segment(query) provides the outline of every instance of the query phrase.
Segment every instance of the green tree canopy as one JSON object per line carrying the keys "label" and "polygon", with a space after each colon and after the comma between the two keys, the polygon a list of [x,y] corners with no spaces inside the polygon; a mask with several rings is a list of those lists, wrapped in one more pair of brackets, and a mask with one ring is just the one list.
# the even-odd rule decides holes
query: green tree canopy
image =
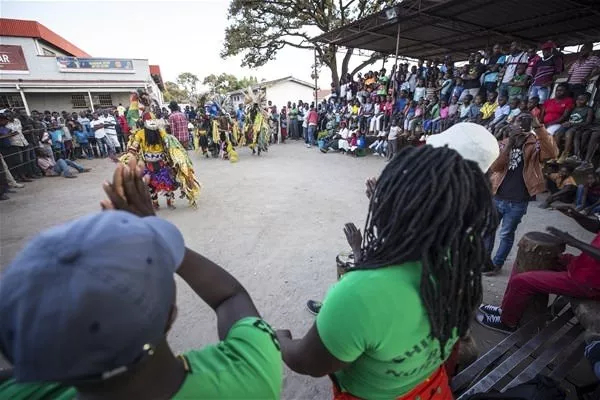
{"label": "green tree canopy", "polygon": [[[278,51],[287,46],[303,49],[313,49],[316,45],[310,42],[312,35],[307,34],[307,28],[313,27],[324,33],[378,11],[398,1],[392,0],[232,0],[228,10],[228,18],[231,23],[225,30],[225,46],[221,53],[222,58],[243,54],[242,66],[259,67],[274,59]],[[337,86],[340,76],[347,75],[349,62],[354,52],[352,48],[342,49],[334,45],[316,44],[318,63],[327,66],[331,71],[332,80]],[[381,58],[381,54],[375,53],[349,73],[352,75]],[[344,56],[340,67],[336,55],[340,50]]]}
{"label": "green tree canopy", "polygon": [[177,83],[168,81],[164,83],[165,89],[163,95],[165,102],[175,101],[179,103],[183,103],[188,102],[190,98],[190,94],[186,90],[181,88]]}
{"label": "green tree canopy", "polygon": [[215,93],[224,94],[228,92],[241,89],[245,89],[247,87],[258,83],[257,77],[244,77],[240,79],[233,75],[225,73],[219,75],[212,74],[205,77],[202,83],[208,87],[211,93]]}

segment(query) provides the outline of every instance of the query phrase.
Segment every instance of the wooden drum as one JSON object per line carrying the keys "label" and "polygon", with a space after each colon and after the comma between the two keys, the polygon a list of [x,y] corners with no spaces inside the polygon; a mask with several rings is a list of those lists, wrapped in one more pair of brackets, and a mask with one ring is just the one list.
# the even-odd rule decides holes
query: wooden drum
{"label": "wooden drum", "polygon": [[346,252],[341,252],[336,256],[337,276],[338,281],[341,276],[345,274],[350,269],[354,267],[354,256],[352,252],[344,251]]}
{"label": "wooden drum", "polygon": [[535,270],[554,270],[558,268],[560,255],[564,252],[566,247],[564,243],[552,235],[540,232],[529,232],[522,237],[518,244],[518,250],[515,267],[519,273]]}

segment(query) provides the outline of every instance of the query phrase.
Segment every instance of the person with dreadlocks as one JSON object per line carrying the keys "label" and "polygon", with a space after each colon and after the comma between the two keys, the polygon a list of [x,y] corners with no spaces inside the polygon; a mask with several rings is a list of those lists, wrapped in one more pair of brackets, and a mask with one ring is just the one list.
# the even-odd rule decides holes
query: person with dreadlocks
{"label": "person with dreadlocks", "polygon": [[465,335],[482,293],[481,269],[487,255],[483,238],[495,229],[495,216],[489,182],[484,173],[499,153],[496,139],[480,125],[464,123],[456,125],[445,133],[432,136],[431,145],[404,148],[389,162],[376,182],[371,182],[370,204],[363,239],[358,231],[346,225],[346,233],[354,248],[355,264],[328,293],[314,325],[302,339],[293,340],[288,330],[277,331],[284,362],[294,371],[316,377],[330,374],[333,381],[334,399],[345,400],[378,398],[436,400],[450,400],[452,396],[444,363],[451,353],[458,338]]}

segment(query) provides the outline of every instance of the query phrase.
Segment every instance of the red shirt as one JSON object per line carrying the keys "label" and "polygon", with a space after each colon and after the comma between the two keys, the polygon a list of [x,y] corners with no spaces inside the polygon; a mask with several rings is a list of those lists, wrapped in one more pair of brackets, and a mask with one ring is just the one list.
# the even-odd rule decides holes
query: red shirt
{"label": "red shirt", "polygon": [[566,97],[562,99],[555,99],[557,98],[547,100],[544,104],[545,113],[544,118],[544,124],[547,124],[551,122],[559,119],[564,113],[566,109],[571,110],[574,106],[574,100],[570,97]]}
{"label": "red shirt", "polygon": [[[567,267],[569,275],[573,280],[588,287],[594,288],[600,290],[600,261],[598,261],[584,252],[580,255],[572,258]],[[591,243],[592,247],[600,248],[600,233],[598,233]]]}
{"label": "red shirt", "polygon": [[174,111],[169,116],[169,123],[171,130],[171,134],[177,138],[181,142],[189,142],[188,122],[184,114],[179,111]]}
{"label": "red shirt", "polygon": [[311,110],[308,115],[308,124],[311,125],[315,125],[315,127],[318,123],[318,114],[315,110]]}

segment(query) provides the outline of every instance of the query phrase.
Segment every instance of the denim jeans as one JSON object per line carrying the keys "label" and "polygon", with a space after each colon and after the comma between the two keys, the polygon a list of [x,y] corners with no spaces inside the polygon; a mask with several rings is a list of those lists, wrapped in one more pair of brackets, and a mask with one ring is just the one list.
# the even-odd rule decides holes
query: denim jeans
{"label": "denim jeans", "polygon": [[83,172],[84,168],[78,164],[70,160],[66,160],[61,158],[57,160],[55,165],[54,167],[54,171],[59,174],[66,177],[72,175],[72,173],[69,168],[70,167],[74,168],[75,169],[79,172]]}
{"label": "denim jeans", "polygon": [[317,127],[313,125],[309,125],[308,128],[305,129],[305,143],[308,144],[313,144],[314,140],[314,135],[316,128]]}
{"label": "denim jeans", "polygon": [[[591,195],[588,193],[585,200],[585,205],[583,202],[583,197],[585,189],[584,185],[579,184],[577,189],[576,196],[576,207],[580,207],[583,208],[588,207],[592,205],[600,199],[595,196]],[[595,215],[596,214],[600,213],[600,206],[596,206],[592,211]]]}
{"label": "denim jeans", "polygon": [[111,140],[106,136],[103,137],[98,139],[97,138],[97,142],[101,152],[103,156],[106,156],[107,151],[109,155],[113,155],[116,153],[115,148]]}
{"label": "denim jeans", "polygon": [[[492,261],[495,266],[502,266],[506,260],[513,246],[515,236],[515,232],[523,217],[527,213],[528,201],[519,202],[502,200],[494,198],[494,201],[498,215],[498,218],[501,223],[499,234],[500,242],[495,256]],[[495,238],[495,233],[486,239],[486,246],[490,257],[493,250]]]}
{"label": "denim jeans", "polygon": [[539,99],[539,103],[540,105],[544,103],[549,97],[549,91],[550,91],[548,87],[540,86],[531,86],[529,93],[529,98],[534,97],[538,97]]}

